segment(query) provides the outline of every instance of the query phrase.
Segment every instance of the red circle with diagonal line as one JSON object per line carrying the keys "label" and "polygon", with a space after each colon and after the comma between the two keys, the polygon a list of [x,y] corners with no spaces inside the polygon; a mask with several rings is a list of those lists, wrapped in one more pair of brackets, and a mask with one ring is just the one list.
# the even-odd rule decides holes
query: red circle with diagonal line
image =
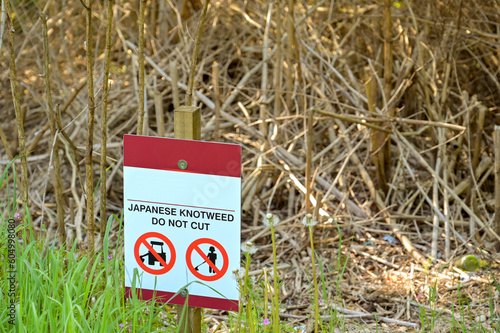
{"label": "red circle with diagonal line", "polygon": [[[162,234],[155,232],[148,232],[139,237],[135,244],[134,251],[134,255],[137,262],[142,269],[146,272],[155,275],[159,275],[167,273],[173,266],[175,262],[176,258],[176,254],[175,249],[172,242],[168,238]],[[147,241],[148,238],[154,238],[158,238],[165,242],[168,247],[170,251],[170,262],[166,262]],[[144,264],[139,253],[140,245],[145,245],[156,260],[162,264],[163,268],[159,269],[153,269]]]}
{"label": "red circle with diagonal line", "polygon": [[[186,252],[186,263],[188,268],[193,275],[200,279],[204,281],[214,281],[219,279],[223,277],[227,270],[229,266],[229,260],[228,255],[226,251],[221,244],[216,241],[212,239],[206,238],[201,238],[191,243]],[[208,258],[205,254],[200,248],[200,244],[209,244],[215,246],[222,255],[223,263],[222,268],[219,270]],[[197,271],[194,266],[192,262],[192,254],[195,250],[201,257],[216,273],[215,275],[204,275]]]}

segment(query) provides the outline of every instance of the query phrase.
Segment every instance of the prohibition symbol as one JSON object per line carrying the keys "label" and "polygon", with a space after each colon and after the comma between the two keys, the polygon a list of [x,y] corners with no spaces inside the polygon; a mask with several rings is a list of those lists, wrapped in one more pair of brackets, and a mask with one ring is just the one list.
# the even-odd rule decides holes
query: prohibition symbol
{"label": "prohibition symbol", "polygon": [[[165,235],[155,232],[148,232],[139,237],[135,244],[134,253],[135,258],[140,267],[146,272],[155,275],[159,275],[167,273],[174,265],[176,258],[176,254],[175,249],[171,241]],[[167,254],[162,247],[166,244],[170,252],[170,260],[167,264],[166,258]],[[149,252],[141,255],[139,252],[141,245],[145,245]],[[156,261],[163,267],[159,269],[153,269],[147,265],[155,265]],[[152,240],[148,243],[148,238],[157,238],[162,241],[158,241]]]}
{"label": "prohibition symbol", "polygon": [[[215,281],[223,277],[227,271],[229,264],[228,254],[221,244],[212,239],[206,238],[201,238],[191,243],[186,252],[186,264],[192,274],[201,280],[206,281]],[[195,267],[193,264],[193,250],[202,258],[203,262]],[[199,272],[199,267],[206,263],[209,267],[208,270],[208,276]],[[201,244],[210,244],[209,251],[206,255],[200,247]],[[222,269],[217,268],[215,263],[220,261],[222,259]],[[217,258],[218,253],[222,254],[222,258]],[[194,258],[199,258],[195,254]]]}

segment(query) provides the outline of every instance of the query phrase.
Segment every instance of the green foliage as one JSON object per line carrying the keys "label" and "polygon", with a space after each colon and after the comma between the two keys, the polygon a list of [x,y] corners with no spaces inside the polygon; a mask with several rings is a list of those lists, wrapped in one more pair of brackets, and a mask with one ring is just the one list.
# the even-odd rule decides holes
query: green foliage
{"label": "green foliage", "polygon": [[[26,221],[22,221],[15,231],[23,236],[16,240],[16,313],[16,324],[18,332],[123,332],[133,328],[133,332],[150,332],[163,325],[158,316],[161,312],[161,305],[149,302],[134,300],[125,300],[122,286],[123,274],[123,262],[105,247],[103,253],[99,253],[91,267],[89,258],[86,254],[77,250],[76,241],[70,249],[58,249],[51,245],[44,244],[38,241],[28,242]],[[10,298],[6,296],[9,289],[9,273],[8,265],[0,265],[0,309],[7,309]],[[2,216],[2,226],[0,230],[0,260],[5,261],[8,255],[6,246],[7,220]],[[7,311],[0,311],[0,332],[10,332],[13,327],[8,323],[9,318]],[[104,244],[108,243],[109,222]]]}
{"label": "green foliage", "polygon": [[454,262],[455,266],[465,271],[473,272],[486,267],[488,266],[488,262],[482,259],[478,259],[476,256],[472,255],[466,255],[459,258]]}

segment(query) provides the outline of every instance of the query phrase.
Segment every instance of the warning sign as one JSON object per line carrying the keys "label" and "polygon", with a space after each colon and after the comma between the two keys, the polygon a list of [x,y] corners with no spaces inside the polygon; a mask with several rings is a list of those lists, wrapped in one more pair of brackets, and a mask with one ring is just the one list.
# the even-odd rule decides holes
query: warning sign
{"label": "warning sign", "polygon": [[[186,254],[186,260],[187,266],[193,275],[204,281],[214,281],[220,279],[226,274],[228,267],[228,261],[229,261],[227,253],[220,243],[212,239],[206,238],[195,240],[188,248]],[[194,267],[193,260],[202,261],[199,265],[195,266]],[[208,248],[208,252],[201,250]],[[206,264],[203,268],[199,268],[205,264]]]}
{"label": "warning sign", "polygon": [[[176,256],[175,248],[170,240],[162,234],[155,232],[150,232],[140,236],[134,247],[134,255],[136,260],[139,265],[145,272],[156,275],[166,274],[173,266],[175,262]],[[164,250],[164,245],[166,245],[168,249],[170,258],[167,260],[167,254]],[[146,249],[146,253],[141,255],[141,250],[142,244]],[[162,268],[152,268],[158,264]],[[156,238],[161,240],[151,240]]]}
{"label": "warning sign", "polygon": [[238,311],[239,296],[237,282],[232,276],[233,270],[240,268],[241,180],[241,147],[237,145],[187,140],[124,135],[124,204],[125,284],[127,297],[132,297],[134,276],[136,283],[135,292],[139,298],[167,302],[174,304],[185,304],[186,299],[180,295],[173,296],[187,286],[189,306]]}

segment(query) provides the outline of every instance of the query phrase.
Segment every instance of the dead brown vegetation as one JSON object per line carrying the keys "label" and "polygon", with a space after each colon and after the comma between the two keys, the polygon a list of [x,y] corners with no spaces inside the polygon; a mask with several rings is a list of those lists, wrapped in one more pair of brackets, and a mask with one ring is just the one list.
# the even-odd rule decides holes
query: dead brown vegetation
{"label": "dead brown vegetation", "polygon": [[[244,213],[242,242],[250,239],[261,247],[253,262],[255,271],[271,264],[268,230],[260,224],[267,211],[277,214],[285,221],[277,229],[284,282],[281,301],[290,304],[290,319],[302,320],[309,306],[303,297],[311,290],[305,272],[310,268],[307,231],[299,222],[307,210],[316,208],[321,223],[315,230],[325,275],[334,276],[337,250],[349,257],[351,262],[340,284],[345,306],[360,311],[385,313],[389,317],[416,323],[418,313],[409,300],[428,305],[428,287],[437,277],[442,290],[456,285],[454,270],[441,268],[456,256],[466,253],[480,255],[493,264],[500,239],[494,230],[494,154],[493,127],[497,124],[500,99],[500,8],[494,0],[300,1],[268,1],[218,0],[211,3],[201,43],[194,83],[193,105],[202,106],[202,138],[242,144],[243,150],[242,208]],[[47,7],[50,71],[44,70],[42,24],[37,6],[31,1],[20,0],[13,7],[13,26],[7,25],[0,57],[0,103],[2,143],[0,157],[3,166],[23,150],[24,138],[15,121],[23,114],[26,142],[29,203],[36,230],[54,236],[57,227],[56,194],[49,176],[59,155],[67,239],[86,240],[85,195],[82,182],[88,126],[93,132],[93,161],[94,187],[99,176],[101,125],[101,102],[107,99],[107,213],[120,215],[122,204],[122,134],[137,133],[137,111],[140,105],[138,35],[139,2],[117,2],[114,7],[109,90],[103,88],[107,14],[105,2],[96,2],[93,7],[94,102],[89,103],[84,87],[86,83],[86,13],[80,1],[48,1]],[[145,15],[145,86],[144,135],[173,137],[173,108],[186,90],[202,2],[184,0],[179,8],[172,1],[148,0]],[[60,111],[59,150],[52,143],[49,121],[44,77],[49,75],[53,102]],[[8,39],[13,30],[19,97],[19,107],[10,91],[12,62]],[[96,241],[105,218],[98,212],[102,194],[96,191],[93,211],[96,218]],[[490,282],[483,279],[470,284],[472,308],[481,308],[472,295]],[[446,309],[453,301],[452,292],[444,292],[434,306]],[[95,110],[95,128],[88,124],[88,110]],[[388,234],[400,240],[396,245],[383,239]],[[425,270],[419,267],[432,261],[435,269]],[[339,292],[333,284],[326,288],[333,296]],[[340,230],[343,236],[342,249],[338,249]],[[219,83],[220,91],[214,92],[214,81]]]}

